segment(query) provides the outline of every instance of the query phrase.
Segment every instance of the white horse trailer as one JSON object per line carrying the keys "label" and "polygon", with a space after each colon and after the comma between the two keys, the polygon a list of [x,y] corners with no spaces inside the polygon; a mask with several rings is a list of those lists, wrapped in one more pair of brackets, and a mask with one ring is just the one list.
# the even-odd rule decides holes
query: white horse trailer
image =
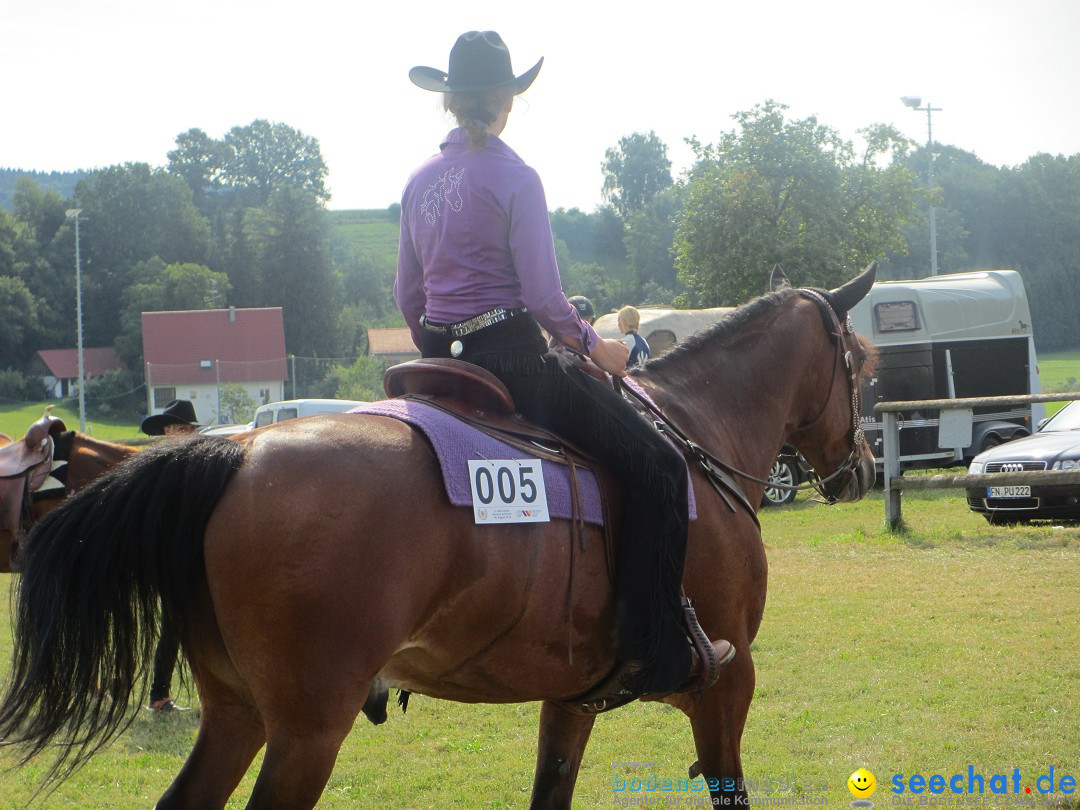
{"label": "white horse trailer", "polygon": [[[873,406],[880,401],[906,401],[1035,394],[1041,393],[1029,305],[1020,273],[1010,269],[934,276],[918,280],[875,283],[869,295],[850,312],[856,332],[872,339],[879,351],[878,370],[862,391],[862,422],[872,449],[879,460],[882,455],[882,421],[873,414]],[[965,463],[984,449],[1032,433],[1046,410],[1041,404],[1003,408],[979,408],[973,413],[971,427],[959,437],[942,427],[940,410],[918,411],[901,414],[901,468],[938,467]]]}
{"label": "white horse trailer", "polygon": [[[861,388],[861,420],[872,449],[879,462],[883,455],[881,419],[872,413],[876,402],[1034,394],[1040,393],[1030,310],[1020,273],[1010,269],[935,276],[919,280],[878,282],[850,314],[856,331],[873,341],[879,350],[878,372]],[[960,465],[984,449],[1031,433],[1046,413],[1043,405],[999,409],[979,408],[972,416],[970,434],[948,430],[942,436],[940,411],[904,413],[900,438],[902,469]],[[733,308],[682,310],[642,307],[639,332],[649,343],[655,357],[723,317]],[[597,319],[595,329],[602,337],[620,337],[615,313]]]}

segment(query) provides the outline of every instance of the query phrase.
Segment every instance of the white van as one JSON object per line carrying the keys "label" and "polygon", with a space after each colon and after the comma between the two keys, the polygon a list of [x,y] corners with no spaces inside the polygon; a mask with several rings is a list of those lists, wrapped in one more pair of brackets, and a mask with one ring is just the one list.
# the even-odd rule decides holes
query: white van
{"label": "white van", "polygon": [[256,409],[252,427],[257,428],[294,418],[305,417],[325,413],[340,413],[368,403],[362,401],[331,399],[297,399],[271,403],[260,406]]}

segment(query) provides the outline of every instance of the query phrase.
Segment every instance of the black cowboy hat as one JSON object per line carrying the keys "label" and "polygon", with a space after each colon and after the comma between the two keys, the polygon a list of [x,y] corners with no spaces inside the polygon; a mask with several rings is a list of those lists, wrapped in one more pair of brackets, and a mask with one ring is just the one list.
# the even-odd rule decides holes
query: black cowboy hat
{"label": "black cowboy hat", "polygon": [[162,413],[146,417],[141,424],[140,430],[148,435],[163,435],[165,426],[171,424],[187,424],[198,427],[202,426],[198,422],[193,404],[187,400],[174,400],[169,402]]}
{"label": "black cowboy hat", "polygon": [[409,77],[412,82],[423,89],[436,92],[461,92],[484,91],[502,87],[509,87],[514,95],[524,92],[534,81],[543,63],[543,57],[530,69],[520,76],[514,77],[509,51],[499,34],[493,31],[470,31],[460,36],[451,50],[449,61],[449,72],[430,67],[418,66],[410,70]]}

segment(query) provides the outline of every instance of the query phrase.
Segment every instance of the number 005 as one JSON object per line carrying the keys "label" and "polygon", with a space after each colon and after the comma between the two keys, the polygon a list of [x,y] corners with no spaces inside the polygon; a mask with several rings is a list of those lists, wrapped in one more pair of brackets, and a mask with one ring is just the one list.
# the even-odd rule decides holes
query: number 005
{"label": "number 005", "polygon": [[517,497],[517,488],[521,489],[521,499],[528,504],[535,502],[537,495],[537,488],[533,478],[534,470],[523,467],[518,467],[518,479],[516,483],[511,468],[498,466],[493,477],[492,469],[486,466],[480,466],[475,469],[474,483],[477,496],[483,505],[490,505],[495,499],[497,489],[499,499],[503,504],[513,503]]}

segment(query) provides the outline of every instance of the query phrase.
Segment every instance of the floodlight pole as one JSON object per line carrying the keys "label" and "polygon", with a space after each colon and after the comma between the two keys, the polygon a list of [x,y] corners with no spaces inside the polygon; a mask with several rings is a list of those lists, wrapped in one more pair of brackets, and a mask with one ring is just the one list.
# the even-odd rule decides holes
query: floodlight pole
{"label": "floodlight pole", "polygon": [[[929,160],[928,179],[928,189],[932,192],[935,183],[934,176],[934,157],[932,133],[932,112],[942,110],[942,108],[933,108],[928,101],[925,107],[921,106],[921,98],[904,96],[900,99],[904,104],[913,110],[927,112],[928,135],[927,148]],[[931,275],[936,276],[938,272],[936,223],[935,208],[931,200],[929,207],[930,241]]]}
{"label": "floodlight pole", "polygon": [[67,217],[75,221],[75,255],[76,277],[77,341],[78,374],[79,380],[79,408],[80,432],[86,434],[85,385],[85,372],[82,315],[81,273],[79,215],[82,209],[70,209],[65,212]]}

